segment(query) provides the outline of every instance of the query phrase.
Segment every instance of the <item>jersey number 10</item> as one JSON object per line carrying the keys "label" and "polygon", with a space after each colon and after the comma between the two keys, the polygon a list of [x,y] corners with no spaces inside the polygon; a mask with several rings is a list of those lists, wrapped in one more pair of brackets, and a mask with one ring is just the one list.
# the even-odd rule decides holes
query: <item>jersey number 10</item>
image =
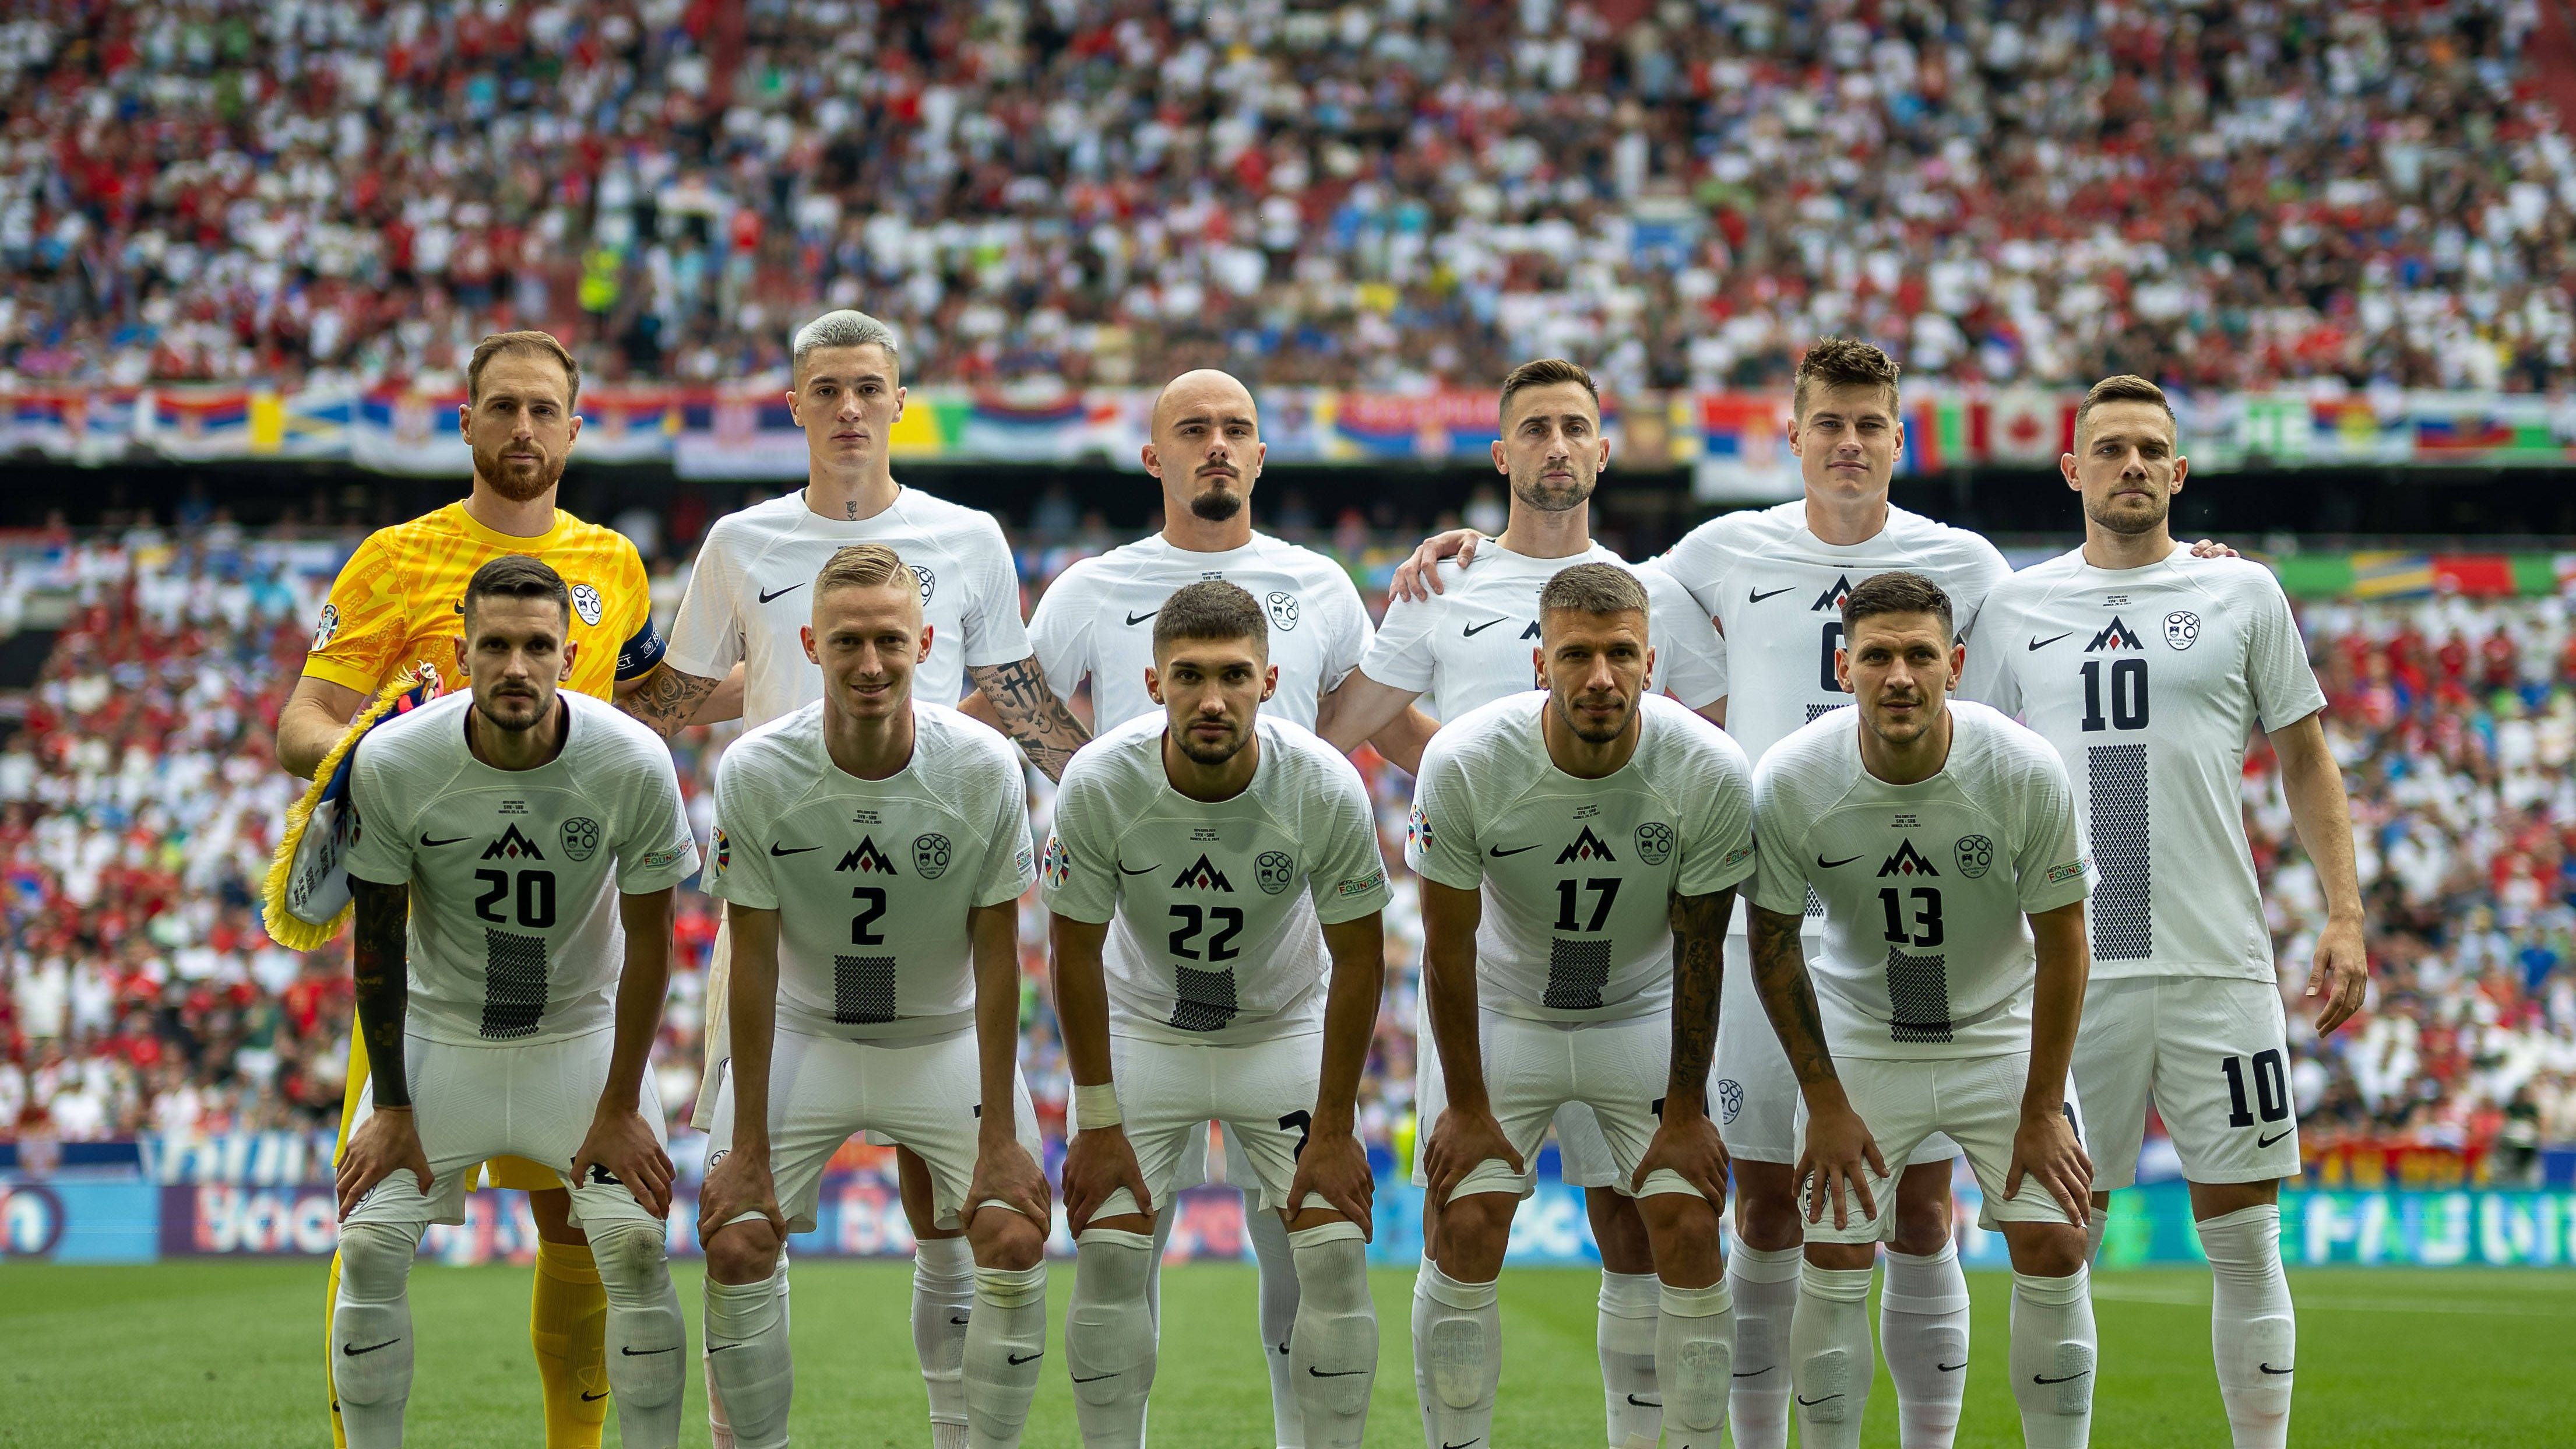
{"label": "jersey number 10", "polygon": [[[2138,730],[2148,727],[2150,711],[2146,660],[2132,658],[2113,661],[2110,671],[2110,708],[2107,725],[2116,730]],[[2106,726],[2103,695],[2102,661],[2096,660],[2081,664],[2086,706],[2081,729],[2087,732],[2103,731]]]}

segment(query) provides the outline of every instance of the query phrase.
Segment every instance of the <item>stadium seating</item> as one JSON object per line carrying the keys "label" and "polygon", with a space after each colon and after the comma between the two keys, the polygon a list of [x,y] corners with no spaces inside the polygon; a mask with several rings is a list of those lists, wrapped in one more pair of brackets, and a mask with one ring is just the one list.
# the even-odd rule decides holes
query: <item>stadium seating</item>
{"label": "stadium seating", "polygon": [[778,368],[790,326],[822,297],[896,321],[918,377],[965,384],[1037,376],[1115,385],[1218,361],[1271,385],[1486,385],[1521,357],[1572,352],[1614,389],[1776,385],[1814,335],[1849,330],[1888,343],[1915,377],[2063,385],[2124,369],[2207,390],[2336,377],[2353,385],[2539,392],[2576,378],[2566,252],[2576,225],[2576,155],[2564,119],[2576,63],[2564,7],[2475,0],[2437,6],[1897,4],[1796,8],[1702,0],[1412,0],[1380,6],[1139,6],[1084,0],[980,5],[564,0],[530,6],[42,0],[0,23],[0,370],[28,382],[270,378],[291,383],[449,378],[477,335],[515,325],[555,328],[607,379],[735,380]]}

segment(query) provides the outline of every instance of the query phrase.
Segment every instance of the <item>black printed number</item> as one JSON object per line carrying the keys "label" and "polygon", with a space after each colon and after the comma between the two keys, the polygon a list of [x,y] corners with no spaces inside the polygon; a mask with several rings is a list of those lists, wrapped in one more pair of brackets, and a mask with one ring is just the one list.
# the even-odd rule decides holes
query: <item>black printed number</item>
{"label": "black printed number", "polygon": [[[2282,1052],[2272,1049],[2255,1054],[2251,1059],[2255,1106],[2263,1123],[2274,1123],[2287,1120],[2292,1111]],[[2254,1126],[2256,1115],[2248,1110],[2245,1058],[2231,1056],[2222,1059],[2221,1064],[2227,1079],[2231,1101],[2230,1127]]]}
{"label": "black printed number", "polygon": [[[2119,730],[2136,730],[2148,727],[2150,711],[2146,660],[2124,659],[2112,662],[2110,671],[2108,728]],[[2084,732],[2097,732],[2107,728],[2103,707],[2102,661],[2094,660],[2081,665],[2085,696]]]}
{"label": "black printed number", "polygon": [[[1580,881],[1569,879],[1559,881],[1560,912],[1554,928],[1560,931],[1600,932],[1604,929],[1613,907],[1620,882],[1620,878],[1594,878]],[[1587,923],[1578,923],[1578,897],[1581,890],[1595,892],[1596,898]]]}
{"label": "black printed number", "polygon": [[875,924],[887,911],[887,896],[884,888],[869,886],[853,887],[853,898],[861,902],[863,909],[852,919],[851,938],[854,945],[882,945],[885,938],[874,928]]}
{"label": "black printed number", "polygon": [[1843,640],[1843,624],[1837,619],[1823,624],[1821,634],[1820,671],[1819,681],[1820,689],[1829,694],[1845,693],[1837,672],[1837,655]]}
{"label": "black printed number", "polygon": [[[1242,911],[1237,907],[1217,906],[1204,910],[1196,904],[1175,904],[1169,910],[1175,924],[1169,934],[1168,945],[1171,954],[1180,959],[1220,961],[1233,959],[1239,954],[1232,943],[1244,924]],[[1207,943],[1204,959],[1192,943],[1211,922],[1216,928]]]}
{"label": "black printed number", "polygon": [[[514,880],[511,872],[500,870],[477,870],[475,879],[485,888],[474,904],[479,919],[501,924],[515,924],[524,929],[539,930],[550,928],[556,919],[556,882],[550,870],[519,871]],[[515,919],[498,908],[507,900],[515,909]]]}
{"label": "black printed number", "polygon": [[1914,909],[1910,926],[1906,918],[1904,892],[1896,887],[1886,887],[1879,891],[1885,915],[1885,939],[1891,943],[1927,949],[1941,946],[1944,939],[1943,915],[1939,889],[1930,887],[1914,887],[1911,892]]}
{"label": "black printed number", "polygon": [[1301,1109],[1281,1116],[1278,1120],[1278,1126],[1283,1131],[1294,1130],[1298,1135],[1298,1140],[1291,1159],[1301,1159],[1309,1140],[1311,1127],[1311,1112]]}

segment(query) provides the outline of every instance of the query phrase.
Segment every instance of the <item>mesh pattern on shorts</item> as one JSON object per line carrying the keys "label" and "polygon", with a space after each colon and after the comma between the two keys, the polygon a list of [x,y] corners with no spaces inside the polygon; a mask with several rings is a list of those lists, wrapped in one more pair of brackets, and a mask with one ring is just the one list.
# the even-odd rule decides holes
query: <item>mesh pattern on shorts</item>
{"label": "mesh pattern on shorts", "polygon": [[1224,1028],[1238,1013],[1235,981],[1230,971],[1210,971],[1176,965],[1175,1007],[1169,1024],[1180,1031],[1211,1032]]}
{"label": "mesh pattern on shorts", "polygon": [[835,955],[834,959],[835,1021],[844,1024],[877,1024],[896,1019],[895,972],[896,958],[890,955],[872,956]]}
{"label": "mesh pattern on shorts", "polygon": [[1946,957],[1938,954],[1917,956],[1891,946],[1885,968],[1891,1005],[1891,1034],[1893,1041],[1947,1043],[1953,1036],[1947,995]]}
{"label": "mesh pattern on shorts", "polygon": [[486,928],[487,958],[486,993],[479,1034],[486,1039],[503,1040],[535,1034],[547,1002],[547,946],[544,938]]}
{"label": "mesh pattern on shorts", "polygon": [[2104,960],[2132,960],[2148,957],[2153,950],[2148,761],[2144,745],[2094,746],[2087,751],[2090,792],[2090,835],[2100,879],[2089,906],[2094,957]]}
{"label": "mesh pattern on shorts", "polygon": [[1611,943],[1607,941],[1576,941],[1553,937],[1547,983],[1542,1004],[1553,1009],[1597,1009],[1603,1005],[1603,994],[1611,965]]}

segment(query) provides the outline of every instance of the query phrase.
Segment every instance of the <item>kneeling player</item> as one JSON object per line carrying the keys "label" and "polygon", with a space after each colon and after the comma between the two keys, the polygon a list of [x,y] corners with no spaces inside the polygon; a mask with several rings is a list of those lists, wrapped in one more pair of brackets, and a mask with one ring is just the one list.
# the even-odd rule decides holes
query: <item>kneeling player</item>
{"label": "kneeling player", "polygon": [[[1845,599],[1839,670],[1858,707],[1830,712],[1775,744],[1755,773],[1760,866],[1751,914],[1756,983],[1802,1087],[1800,1181],[1809,1194],[1802,1290],[1790,1336],[1793,1385],[1807,1449],[1854,1449],[1874,1368],[1866,1302],[1877,1244],[1891,1232],[1893,1183],[1928,1137],[1944,1132],[1964,1149],[2009,1247],[2015,1274],[2009,1366],[2028,1446],[2067,1449],[2088,1442],[2096,1350],[2083,1232],[2090,1175],[2068,1077],[2087,971],[2083,910],[2088,884],[2065,767],[2044,740],[1985,706],[1947,701],[1961,661],[1946,594],[1921,575],[1889,572],[1862,582]],[[1810,887],[1825,906],[1823,953],[1803,962],[1799,931]]]}
{"label": "kneeling player", "polygon": [[1448,1101],[1425,1146],[1429,1190],[1441,1227],[1415,1301],[1413,1326],[1427,1445],[1466,1446],[1490,1437],[1501,1362],[1497,1281],[1516,1204],[1533,1190],[1527,1163],[1552,1117],[1569,1101],[1590,1106],[1645,1223],[1660,1284],[1655,1359],[1667,1442],[1679,1449],[1715,1449],[1723,1431],[1735,1332],[1719,1245],[1728,1160],[1705,1101],[1718,1017],[1722,943],[1736,887],[1753,870],[1749,768],[1741,748],[1678,704],[1649,694],[1648,594],[1632,572],[1597,562],[1561,570],[1540,590],[1537,666],[1546,690],[1495,701],[1445,725],[1425,750],[1407,856],[1422,879],[1427,1010],[1448,1086]]}
{"label": "kneeling player", "polygon": [[1262,606],[1236,585],[1210,580],[1172,592],[1156,617],[1146,686],[1164,709],[1105,732],[1076,755],[1064,775],[1043,881],[1053,921],[1059,1013],[1074,1080],[1074,1129],[1062,1176],[1078,1269],[1064,1337],[1083,1443],[1093,1449],[1141,1445],[1157,1344],[1147,1296],[1155,1202],[1168,1191],[1188,1134],[1224,1122],[1287,1226],[1300,1298],[1290,1337],[1290,1368],[1309,1443],[1317,1449],[1361,1443],[1379,1341],[1364,1269],[1373,1177],[1354,1131],[1355,1100],[1384,976],[1381,912],[1389,897],[1365,786],[1348,761],[1309,731],[1257,712],[1276,685]]}
{"label": "kneeling player", "polygon": [[464,591],[460,670],[470,687],[378,727],[357,746],[352,799],[362,822],[348,862],[356,908],[354,956],[358,1011],[371,1063],[370,1097],[338,1166],[342,1268],[334,1310],[336,1385],[350,1449],[400,1445],[414,1359],[406,1281],[427,1224],[459,1222],[473,1164],[504,1154],[560,1165],[576,1222],[589,1235],[608,1302],[606,1368],[627,1449],[666,1449],[677,1442],[685,1370],[684,1327],[664,1257],[671,1165],[664,1151],[662,1109],[647,1068],[667,986],[674,889],[698,864],[670,757],[655,735],[605,702],[557,688],[573,667],[568,589],[550,566],[510,554],[479,568]]}
{"label": "kneeling player", "polygon": [[823,1168],[844,1140],[865,1128],[912,1150],[928,1165],[939,1227],[965,1226],[977,1267],[962,1372],[969,1444],[1000,1449],[1020,1443],[1044,1348],[1048,1199],[1033,1112],[1016,1064],[1019,981],[1016,901],[1035,877],[1021,768],[1008,739],[950,709],[912,699],[912,675],[931,645],[914,576],[890,546],[869,543],[839,550],[817,576],[804,649],[822,669],[824,698],[746,734],[722,756],[716,787],[715,893],[726,900],[733,939],[731,1069],[716,1098],[699,1229],[707,1254],[705,1354],[739,1449],[786,1445],[792,1382],[788,1325],[775,1278],[785,1233],[813,1228]]}

